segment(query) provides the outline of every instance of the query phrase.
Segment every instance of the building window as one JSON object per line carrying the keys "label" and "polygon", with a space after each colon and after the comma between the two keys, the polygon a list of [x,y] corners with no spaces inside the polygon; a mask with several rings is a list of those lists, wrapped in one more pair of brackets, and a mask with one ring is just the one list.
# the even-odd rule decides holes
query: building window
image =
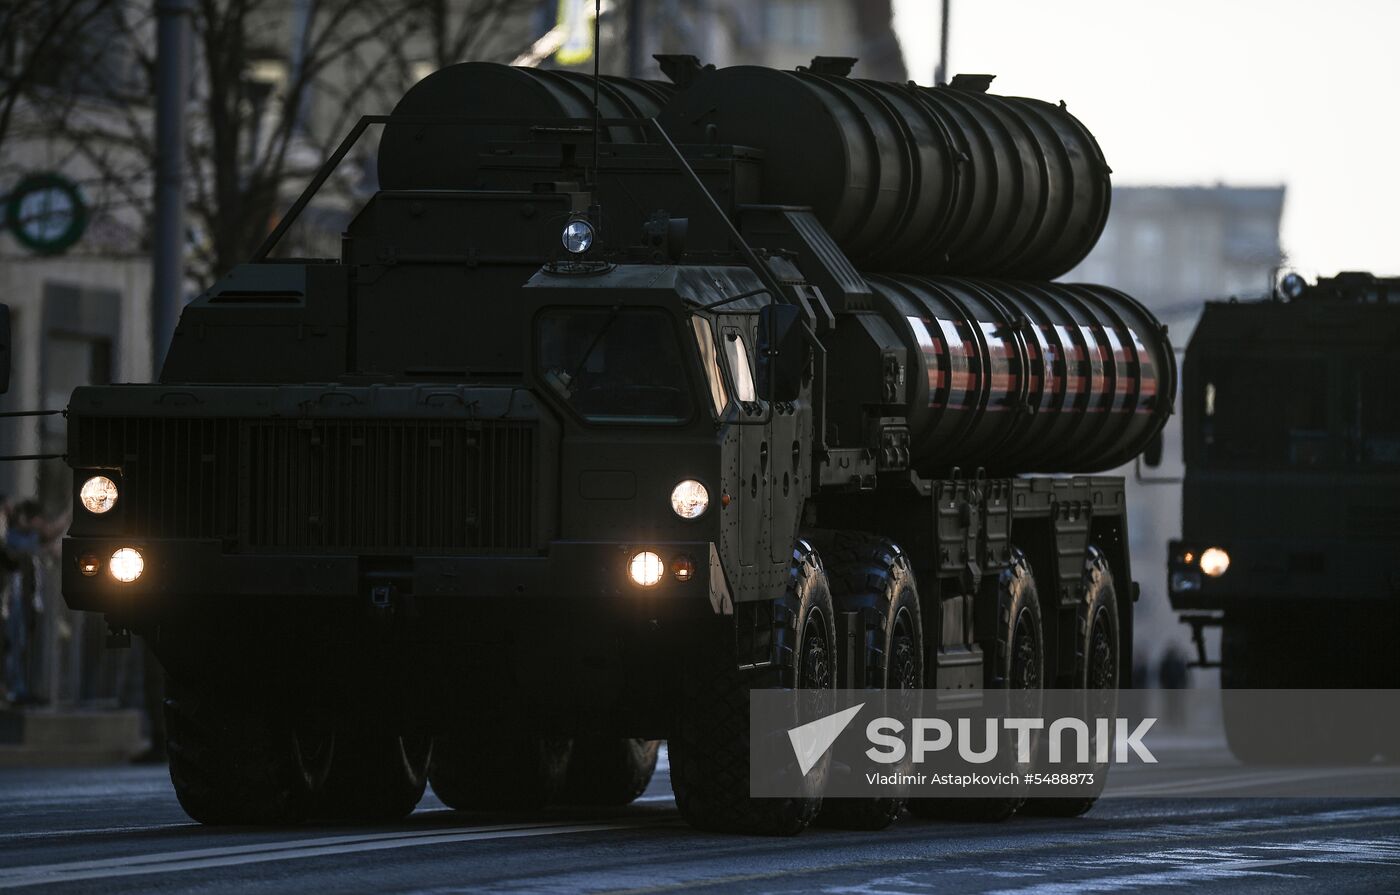
{"label": "building window", "polygon": [[822,8],[821,0],[768,0],[765,11],[765,31],[769,41],[781,45],[807,48],[823,45]]}

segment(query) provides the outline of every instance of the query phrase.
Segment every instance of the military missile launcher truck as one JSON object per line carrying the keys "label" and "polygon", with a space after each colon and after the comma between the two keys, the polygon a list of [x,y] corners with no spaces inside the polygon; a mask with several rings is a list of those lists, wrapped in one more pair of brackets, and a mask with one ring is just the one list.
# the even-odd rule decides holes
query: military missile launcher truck
{"label": "military missile launcher truck", "polygon": [[[63,591],[72,608],[104,613],[116,636],[142,635],[167,670],[170,771],[183,808],[201,822],[283,822],[308,816],[391,817],[411,811],[427,781],[455,809],[529,808],[550,801],[625,804],[644,789],[664,738],[681,815],[704,829],[793,834],[820,814],[835,825],[881,827],[901,809],[895,800],[750,799],[747,692],[765,687],[1115,687],[1129,669],[1133,599],[1122,479],[1091,475],[1129,460],[1160,430],[1174,393],[1173,354],[1158,323],[1131,298],[1102,286],[1052,284],[1094,245],[1109,208],[1109,170],[1091,134],[1061,106],[989,94],[984,76],[933,89],[852,79],[849,60],[818,59],[804,71],[702,67],[691,57],[662,57],[669,84],[471,63],[445,68],[413,86],[390,116],[363,119],[259,251],[185,308],[158,383],[78,389],[68,409],[76,514],[64,551]],[[338,259],[278,259],[276,243],[364,129],[381,126],[377,189],[347,227]],[[1043,811],[1080,812],[1088,803],[1045,801]],[[984,813],[1005,816],[1020,802],[990,800]]]}
{"label": "military missile launcher truck", "polygon": [[[1210,665],[1203,630],[1221,625],[1220,681],[1226,689],[1400,688],[1400,397],[1400,280],[1351,271],[1310,284],[1294,273],[1285,277],[1270,300],[1209,302],[1188,344],[1183,365],[1183,482],[1182,539],[1169,544],[1168,588],[1172,605],[1193,629],[1200,665]],[[1277,756],[1279,742],[1297,743],[1300,735],[1281,712],[1270,719],[1227,694],[1225,725],[1231,748],[1244,761]],[[1333,729],[1316,749],[1330,758],[1371,758],[1374,742]]]}

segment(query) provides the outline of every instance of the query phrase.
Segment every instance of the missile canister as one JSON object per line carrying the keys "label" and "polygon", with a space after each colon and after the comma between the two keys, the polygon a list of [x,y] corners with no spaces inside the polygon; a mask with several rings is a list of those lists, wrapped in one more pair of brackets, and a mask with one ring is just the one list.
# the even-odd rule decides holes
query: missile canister
{"label": "missile canister", "polygon": [[[380,189],[476,189],[492,186],[481,181],[480,156],[492,141],[521,141],[529,139],[529,125],[431,123],[430,117],[465,116],[483,120],[504,119],[533,120],[541,125],[568,119],[593,119],[593,77],[576,72],[515,67],[491,63],[469,62],[442,68],[415,84],[395,106],[392,115],[420,120],[386,124],[377,155]],[[604,119],[655,117],[675,87],[666,83],[605,76],[598,82],[598,115]],[[605,127],[599,136],[603,141],[646,142],[638,127]]]}
{"label": "missile canister", "polygon": [[1164,330],[1144,307],[1119,291],[1102,286],[894,275],[867,277],[885,319],[894,328],[910,359],[906,393],[911,457],[918,469],[935,470],[956,466],[1000,472],[1095,472],[1121,465],[1140,453],[1172,410],[1176,378],[1174,355]]}
{"label": "missile canister", "polygon": [[764,202],[808,206],[859,269],[1049,278],[1063,274],[1085,257],[1102,231],[1110,203],[1109,169],[1090,131],[1062,107],[1037,100],[986,94],[989,77],[955,78],[959,86],[932,88],[884,83],[825,74],[744,66],[701,72],[666,104],[659,119],[679,143],[720,142],[762,149]]}

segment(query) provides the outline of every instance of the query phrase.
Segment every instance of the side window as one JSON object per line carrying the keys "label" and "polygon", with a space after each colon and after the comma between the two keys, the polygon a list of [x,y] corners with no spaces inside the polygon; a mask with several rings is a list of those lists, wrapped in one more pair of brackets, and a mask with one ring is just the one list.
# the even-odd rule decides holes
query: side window
{"label": "side window", "polygon": [[757,400],[757,396],[747,348],[742,336],[737,329],[726,327],[723,343],[727,362],[733,376],[737,400],[744,402],[751,402]]}
{"label": "side window", "polygon": [[1364,358],[1354,371],[1358,409],[1359,461],[1365,465],[1388,466],[1400,465],[1400,393],[1400,374],[1393,356]]}
{"label": "side window", "polygon": [[716,349],[714,333],[709,320],[695,315],[691,320],[709,388],[716,417],[722,417],[729,401],[728,394]]}

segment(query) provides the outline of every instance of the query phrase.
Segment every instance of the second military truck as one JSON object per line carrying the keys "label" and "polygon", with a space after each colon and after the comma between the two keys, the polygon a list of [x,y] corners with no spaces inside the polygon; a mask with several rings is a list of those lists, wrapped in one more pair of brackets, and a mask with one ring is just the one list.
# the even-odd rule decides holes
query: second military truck
{"label": "second military truck", "polygon": [[[1228,690],[1400,688],[1400,396],[1400,279],[1350,271],[1309,284],[1295,273],[1284,277],[1275,296],[1263,300],[1209,302],[1190,340],[1183,365],[1183,537],[1169,546],[1168,571],[1171,603],[1194,628],[1200,664],[1209,664],[1202,629],[1222,626],[1221,683]],[[1366,760],[1383,744],[1367,719],[1339,717],[1311,733],[1292,723],[1285,699],[1277,712],[1255,697],[1226,696],[1224,721],[1230,747],[1244,761],[1307,757]]]}

